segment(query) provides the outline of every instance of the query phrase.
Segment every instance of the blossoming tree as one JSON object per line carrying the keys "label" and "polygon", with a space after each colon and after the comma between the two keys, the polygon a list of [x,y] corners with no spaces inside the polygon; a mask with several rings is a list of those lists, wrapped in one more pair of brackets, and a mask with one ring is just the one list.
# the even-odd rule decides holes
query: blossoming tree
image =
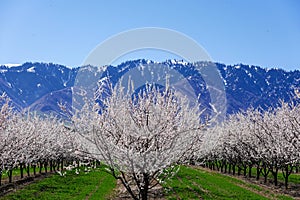
{"label": "blossoming tree", "polygon": [[89,152],[103,161],[109,166],[109,171],[115,178],[120,180],[127,190],[133,199],[147,199],[151,189],[160,181],[164,178],[163,174],[177,164],[186,162],[200,144],[201,138],[201,130],[203,126],[200,124],[199,111],[199,107],[191,107],[187,98],[181,96],[167,87],[163,92],[154,86],[148,86],[143,90],[134,94],[130,91],[125,91],[121,84],[110,90],[110,97],[102,100],[101,107],[97,104],[85,105],[81,112],[77,113],[73,118],[77,132],[89,142],[91,147]]}

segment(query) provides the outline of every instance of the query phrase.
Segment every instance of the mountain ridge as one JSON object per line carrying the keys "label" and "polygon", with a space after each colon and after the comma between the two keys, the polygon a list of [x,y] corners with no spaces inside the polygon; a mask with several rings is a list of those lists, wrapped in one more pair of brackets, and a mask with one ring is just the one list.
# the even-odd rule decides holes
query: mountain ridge
{"label": "mountain ridge", "polygon": [[[72,100],[72,89],[74,86],[78,72],[81,68],[72,68],[57,64],[49,63],[27,62],[19,66],[8,67],[0,65],[0,93],[6,92],[11,99],[18,110],[26,108],[30,108],[34,110],[59,113],[57,102],[66,102],[70,104]],[[267,109],[269,107],[278,105],[280,99],[287,101],[294,101],[299,102],[299,94],[296,92],[300,90],[300,71],[296,70],[288,71],[281,69],[272,68],[270,69],[252,65],[239,64],[235,65],[227,65],[220,63],[210,63],[215,65],[219,71],[223,81],[226,93],[227,101],[227,114],[235,113],[241,110],[245,110],[250,107]],[[164,62],[157,62],[142,59],[138,60],[124,62],[117,66],[105,66],[102,70],[103,74],[110,73],[110,76],[115,76],[117,79],[128,71],[140,65],[157,65],[161,64],[174,67],[175,69],[179,70],[187,76],[192,76],[194,63],[172,60],[168,60]],[[201,85],[202,80],[197,77],[193,83]],[[204,66],[209,66],[208,62],[199,62]],[[206,90],[198,90],[202,93]],[[99,70],[97,67],[97,74]]]}

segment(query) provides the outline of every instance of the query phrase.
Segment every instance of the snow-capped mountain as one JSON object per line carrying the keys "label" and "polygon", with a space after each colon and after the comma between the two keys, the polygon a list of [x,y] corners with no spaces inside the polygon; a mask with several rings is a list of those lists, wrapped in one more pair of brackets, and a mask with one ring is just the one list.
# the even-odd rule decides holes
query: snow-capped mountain
{"label": "snow-capped mountain", "polygon": [[[232,66],[216,63],[203,62],[195,63],[188,63],[181,61],[170,60],[160,63],[144,60],[126,61],[118,66],[108,66],[100,69],[89,66],[88,68],[69,68],[61,65],[41,63],[28,63],[18,66],[0,66],[0,93],[5,92],[8,94],[17,108],[21,109],[29,107],[33,110],[45,112],[53,111],[56,113],[61,113],[56,103],[61,102],[66,102],[70,107],[72,99],[72,92],[74,92],[74,85],[78,80],[77,74],[87,76],[91,73],[98,79],[104,81],[108,76],[110,82],[114,84],[124,75],[131,70],[137,69],[141,71],[146,70],[150,66],[160,70],[162,66],[166,66],[177,71],[186,78],[196,94],[197,95],[201,94],[200,103],[206,107],[213,109],[210,104],[211,98],[204,78],[195,70],[195,66],[200,66],[208,68],[212,65],[216,66],[221,76],[226,93],[228,114],[247,109],[251,106],[255,108],[259,107],[266,108],[272,106],[278,106],[279,100],[290,101],[300,101],[300,71],[285,71],[281,69],[267,69],[256,66],[252,66],[240,64]],[[83,79],[89,81],[92,77]]]}
{"label": "snow-capped mountain", "polygon": [[52,92],[73,86],[76,74],[77,69],[71,69],[64,66],[50,63],[49,64],[43,63],[29,63],[29,62],[19,66],[0,66],[0,93],[6,92],[13,102],[18,109],[22,109],[29,106],[44,96],[44,95],[51,94]]}
{"label": "snow-capped mountain", "polygon": [[232,66],[227,66],[223,64],[217,64],[224,81],[226,89],[227,100],[228,104],[227,111],[229,113],[235,113],[238,109],[245,110],[251,106],[254,108],[260,107],[263,109],[270,107],[274,107],[278,106],[280,100],[288,102],[292,101],[296,102],[300,102],[299,94],[300,84],[300,70],[290,71],[285,71],[281,69],[267,69],[256,66],[252,66],[246,65],[241,64]]}

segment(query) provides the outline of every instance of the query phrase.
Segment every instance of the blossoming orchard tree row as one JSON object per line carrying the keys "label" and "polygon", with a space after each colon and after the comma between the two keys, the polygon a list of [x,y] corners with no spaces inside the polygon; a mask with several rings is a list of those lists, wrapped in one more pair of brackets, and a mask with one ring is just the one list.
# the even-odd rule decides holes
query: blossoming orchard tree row
{"label": "blossoming orchard tree row", "polygon": [[[206,124],[201,124],[199,116],[201,114],[197,106],[192,107],[189,103],[188,99],[184,97],[167,87],[162,90],[153,86],[149,85],[143,90],[134,94],[133,89],[126,91],[124,87],[120,85],[113,88],[111,85],[108,91],[110,98],[99,99],[96,95],[92,103],[87,102],[80,111],[73,116],[73,120],[76,132],[82,137],[82,140],[88,148],[89,153],[105,163],[108,167],[107,169],[115,178],[120,180],[133,199],[148,199],[150,190],[167,178],[175,174],[179,164],[185,163],[189,161],[195,150],[199,148],[201,143],[201,133]],[[98,91],[99,96],[107,96],[102,91]],[[96,103],[97,99],[101,101],[100,105]]]}
{"label": "blossoming orchard tree row", "polygon": [[5,93],[0,96],[1,105],[2,105],[0,112],[0,185],[1,183],[1,177],[4,171],[8,172],[9,182],[12,182],[12,171],[15,167],[20,169],[21,178],[23,178],[23,171],[26,169],[28,176],[30,172],[29,167],[33,167],[35,176],[37,166],[39,167],[40,173],[43,167],[47,173],[47,166],[51,171],[63,164],[62,160],[75,160],[83,158],[76,151],[79,147],[74,134],[71,129],[69,129],[60,121],[54,117],[45,117],[43,118],[33,114],[27,113],[16,113],[11,105],[10,100]]}
{"label": "blossoming orchard tree row", "polygon": [[287,189],[289,175],[294,171],[298,172],[300,159],[300,105],[282,102],[278,108],[268,110],[263,112],[258,109],[251,109],[243,113],[239,113],[231,116],[219,126],[213,127],[206,132],[201,152],[201,160],[213,169],[217,169],[223,172],[236,173],[236,168],[239,175],[243,172],[245,176],[251,177],[252,168],[256,168],[256,176],[257,180],[263,175],[265,183],[270,172],[273,176],[276,187],[278,183],[278,171],[281,170],[285,179],[285,186]]}
{"label": "blossoming orchard tree row", "polygon": [[[191,107],[188,99],[167,88],[163,92],[155,87],[148,87],[132,96],[133,91],[126,91],[120,86],[109,88],[109,98],[106,98],[99,103],[97,95],[90,101],[86,100],[83,108],[72,113],[68,128],[62,121],[50,116],[43,117],[30,113],[16,113],[10,104],[10,100],[4,93],[1,97],[0,130],[0,172],[7,171],[11,183],[12,179],[12,169],[20,168],[22,178],[24,168],[29,174],[29,167],[33,167],[35,173],[36,167],[53,170],[63,166],[62,160],[81,160],[87,157],[103,161],[108,166],[107,170],[117,179],[121,181],[133,199],[147,199],[151,189],[168,177],[175,174],[179,164],[186,163],[200,146],[202,129],[207,125],[200,123],[200,114],[198,106]],[[60,106],[64,111],[64,105]]]}
{"label": "blossoming orchard tree row", "polygon": [[[242,173],[251,176],[252,167],[257,169],[257,179],[263,176],[266,182],[269,172],[274,176],[274,184],[278,184],[277,178],[279,169],[283,172],[287,188],[289,175],[298,167],[300,156],[300,106],[284,103],[278,108],[265,111],[251,109],[246,112],[233,115],[219,125],[215,122],[205,121],[200,119],[201,112],[198,105],[191,104],[186,97],[181,95],[167,86],[163,90],[150,85],[138,92],[134,91],[133,82],[128,82],[128,92],[120,85],[113,87],[109,83],[107,88],[99,89],[91,100],[83,99],[85,103],[81,108],[74,108],[68,127],[60,120],[54,117],[40,117],[31,113],[23,114],[15,113],[6,94],[1,95],[0,132],[0,172],[8,171],[11,179],[12,169],[18,167],[21,171],[21,177],[28,166],[32,166],[35,174],[36,167],[53,170],[63,166],[62,160],[82,160],[87,157],[103,161],[107,166],[107,171],[122,183],[133,199],[148,199],[150,191],[158,184],[162,183],[165,179],[175,174],[178,166],[194,161],[205,163],[212,168],[216,168],[223,172]],[[61,105],[62,110],[67,110]]]}

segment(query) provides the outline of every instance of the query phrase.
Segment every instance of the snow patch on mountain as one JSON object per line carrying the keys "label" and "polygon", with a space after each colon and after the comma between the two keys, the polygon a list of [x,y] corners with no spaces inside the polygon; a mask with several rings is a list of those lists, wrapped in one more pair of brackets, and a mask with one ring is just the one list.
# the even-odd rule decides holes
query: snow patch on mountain
{"label": "snow patch on mountain", "polygon": [[35,73],[35,67],[34,66],[29,68],[28,67],[27,72],[34,73]]}
{"label": "snow patch on mountain", "polygon": [[8,64],[3,64],[0,66],[4,66],[8,68],[17,67],[21,66],[23,64],[19,64],[7,63]]}

